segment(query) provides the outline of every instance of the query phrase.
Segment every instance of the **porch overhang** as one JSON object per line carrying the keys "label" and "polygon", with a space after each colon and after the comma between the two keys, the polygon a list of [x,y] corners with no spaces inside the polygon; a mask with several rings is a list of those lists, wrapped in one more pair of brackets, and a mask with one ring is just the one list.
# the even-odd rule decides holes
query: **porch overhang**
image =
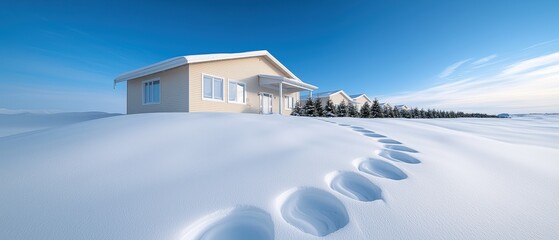
{"label": "porch overhang", "polygon": [[319,88],[316,86],[302,82],[302,81],[284,77],[283,76],[267,75],[259,75],[259,84],[261,87],[268,88],[276,90],[280,90],[280,86],[283,91],[290,92],[313,91]]}

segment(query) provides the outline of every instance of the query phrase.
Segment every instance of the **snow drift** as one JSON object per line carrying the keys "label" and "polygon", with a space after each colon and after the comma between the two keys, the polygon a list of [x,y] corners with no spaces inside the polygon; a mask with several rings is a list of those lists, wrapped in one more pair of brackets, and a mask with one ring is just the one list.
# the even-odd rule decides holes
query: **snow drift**
{"label": "snow drift", "polygon": [[451,119],[425,120],[336,118],[331,119],[220,113],[160,113],[109,117],[31,133],[0,138],[0,239],[208,239],[317,239],[559,239],[559,144],[559,121],[544,119]]}

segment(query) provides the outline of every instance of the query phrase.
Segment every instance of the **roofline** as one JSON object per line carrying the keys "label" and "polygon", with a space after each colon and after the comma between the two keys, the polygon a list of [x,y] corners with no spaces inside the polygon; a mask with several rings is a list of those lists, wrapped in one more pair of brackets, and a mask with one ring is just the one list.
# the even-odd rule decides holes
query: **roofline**
{"label": "roofline", "polygon": [[260,74],[257,76],[264,78],[268,78],[273,79],[289,84],[297,86],[304,88],[307,88],[307,90],[312,91],[318,89],[318,87],[311,84],[306,83],[299,80],[297,80],[280,76],[272,75]]}
{"label": "roofline", "polygon": [[[352,102],[355,102],[354,98],[351,97],[342,90],[337,90],[339,91],[333,92],[330,94],[326,96],[329,97],[333,95],[342,92],[340,93]],[[316,95],[317,97],[315,98],[321,98],[320,93],[317,93]]]}
{"label": "roofline", "polygon": [[114,84],[121,82],[130,80],[166,70],[189,64],[196,63],[215,61],[235,59],[252,57],[263,56],[267,57],[273,63],[293,79],[298,81],[302,81],[282,64],[266,50],[261,50],[259,51],[254,51],[238,53],[212,54],[208,54],[183,56],[172,58],[143,67],[121,74],[114,79]]}
{"label": "roofline", "polygon": [[364,96],[369,102],[373,102],[372,101],[367,95],[363,93],[364,94],[356,94],[356,97],[353,98],[354,100],[362,96]]}

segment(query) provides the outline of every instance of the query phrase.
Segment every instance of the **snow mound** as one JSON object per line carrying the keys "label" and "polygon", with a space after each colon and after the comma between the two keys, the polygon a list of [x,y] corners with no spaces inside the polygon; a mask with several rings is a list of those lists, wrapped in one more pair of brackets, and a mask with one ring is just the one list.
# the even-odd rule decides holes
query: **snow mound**
{"label": "snow mound", "polygon": [[337,171],[331,173],[326,176],[326,181],[330,187],[337,192],[345,196],[359,201],[368,202],[376,200],[382,199],[382,192],[381,188],[376,185],[372,182],[359,174],[353,172],[343,171]]}
{"label": "snow mound", "polygon": [[203,218],[192,224],[181,240],[219,240],[223,239],[236,240],[274,240],[274,226],[270,215],[263,210],[252,206],[239,206],[234,208],[218,211]]}
{"label": "snow mound", "polygon": [[349,217],[346,209],[342,202],[330,193],[317,188],[307,187],[301,187],[288,190],[278,197],[278,201],[281,209],[281,214],[285,221],[303,232],[322,237],[334,232],[342,228],[347,225],[349,221]]}
{"label": "snow mound", "polygon": [[378,155],[393,161],[403,162],[411,164],[416,164],[421,163],[421,161],[414,157],[402,152],[386,150],[383,150],[379,151]]}
{"label": "snow mound", "polygon": [[367,159],[357,159],[354,163],[358,169],[360,171],[376,176],[390,179],[395,180],[400,180],[405,179],[409,176],[397,167],[387,162],[378,159],[370,158]]}

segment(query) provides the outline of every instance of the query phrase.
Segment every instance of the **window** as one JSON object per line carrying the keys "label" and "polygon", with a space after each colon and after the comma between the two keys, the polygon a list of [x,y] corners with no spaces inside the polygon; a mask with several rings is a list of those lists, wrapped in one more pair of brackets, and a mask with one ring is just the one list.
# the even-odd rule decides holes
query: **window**
{"label": "window", "polygon": [[155,80],[143,81],[143,104],[159,104],[160,102],[160,80],[159,79]]}
{"label": "window", "polygon": [[285,103],[286,109],[293,109],[295,104],[294,102],[294,98],[290,96],[285,96],[284,99],[285,99]]}
{"label": "window", "polygon": [[203,83],[202,87],[203,91],[203,99],[214,100],[218,100],[223,101],[223,78],[214,77],[206,75],[203,75]]}
{"label": "window", "polygon": [[229,81],[228,92],[228,98],[229,102],[238,103],[242,103],[243,105],[246,101],[246,87],[244,83],[235,82],[233,81]]}

